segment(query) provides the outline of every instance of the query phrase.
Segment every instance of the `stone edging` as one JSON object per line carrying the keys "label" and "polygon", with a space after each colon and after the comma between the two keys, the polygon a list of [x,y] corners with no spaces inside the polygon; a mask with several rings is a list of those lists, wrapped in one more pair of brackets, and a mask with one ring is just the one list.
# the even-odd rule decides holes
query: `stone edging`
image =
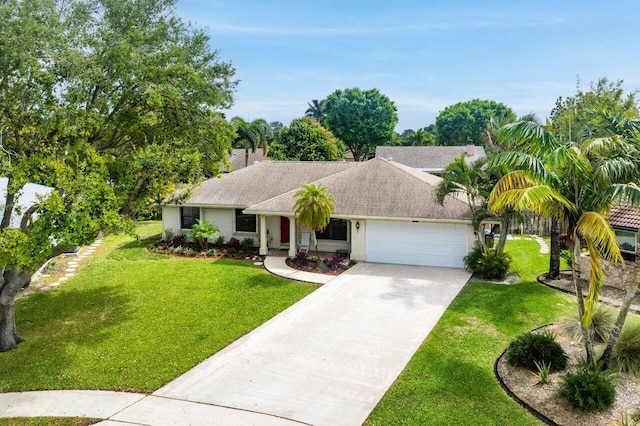
{"label": "stone edging", "polygon": [[[498,366],[499,362],[506,353],[508,349],[505,349],[497,359],[494,363],[494,367],[493,369],[494,375],[502,388],[507,394],[508,396],[528,411],[534,416],[546,424],[550,426],[561,426],[556,423],[529,405],[515,394],[510,389],[503,380],[499,374],[498,370]],[[547,324],[530,331],[535,331],[549,326],[552,324]]]}

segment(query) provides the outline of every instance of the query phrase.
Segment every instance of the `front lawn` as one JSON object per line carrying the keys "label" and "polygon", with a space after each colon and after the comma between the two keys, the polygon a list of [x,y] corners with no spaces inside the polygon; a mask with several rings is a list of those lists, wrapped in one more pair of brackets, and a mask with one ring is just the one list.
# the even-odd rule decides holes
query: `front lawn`
{"label": "front lawn", "polygon": [[[313,291],[315,287],[275,277],[245,261],[178,258],[148,253],[145,248],[149,240],[136,241],[127,236],[110,236],[77,275],[55,290],[33,295],[16,302],[18,333],[26,340],[15,350],[0,354],[0,392],[52,389],[95,389],[151,392],[173,379]],[[160,223],[151,222],[141,226],[138,231],[143,238],[160,233]]]}
{"label": "front lawn", "polygon": [[497,382],[493,374],[493,366],[496,359],[517,335],[574,312],[573,298],[550,289],[536,282],[535,277],[548,269],[548,255],[539,254],[539,245],[532,238],[508,241],[506,250],[514,257],[512,268],[522,277],[518,284],[508,286],[488,283],[469,283],[454,301],[398,379],[371,414],[366,425],[444,425],[454,424],[477,425],[540,425],[539,421],[508,397]]}

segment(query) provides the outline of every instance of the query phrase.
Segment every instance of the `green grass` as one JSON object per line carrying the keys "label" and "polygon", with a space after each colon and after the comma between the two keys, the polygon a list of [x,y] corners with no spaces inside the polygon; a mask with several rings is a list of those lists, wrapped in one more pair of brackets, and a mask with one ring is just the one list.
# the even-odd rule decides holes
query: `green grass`
{"label": "green grass", "polygon": [[507,396],[493,376],[493,365],[496,359],[516,336],[572,312],[572,298],[537,283],[534,278],[548,268],[548,255],[539,254],[539,245],[533,240],[520,239],[508,241],[506,249],[514,258],[512,266],[522,278],[518,284],[509,286],[485,283],[469,283],[454,301],[400,376],[369,417],[367,425],[536,425],[541,423]]}
{"label": "green grass", "polygon": [[10,418],[0,419],[0,426],[88,426],[99,422],[102,420],[96,419],[79,418],[59,417],[22,417],[18,418]]}
{"label": "green grass", "polygon": [[[136,241],[126,236],[113,236],[107,238],[85,267],[58,289],[33,295],[17,302],[16,313],[18,332],[25,340],[16,350],[0,354],[0,392],[52,389],[96,389],[152,392],[313,291],[315,287],[275,277],[245,261],[190,259],[151,254],[145,250],[149,240]],[[152,222],[141,226],[138,231],[143,237],[160,233],[160,223]]]}

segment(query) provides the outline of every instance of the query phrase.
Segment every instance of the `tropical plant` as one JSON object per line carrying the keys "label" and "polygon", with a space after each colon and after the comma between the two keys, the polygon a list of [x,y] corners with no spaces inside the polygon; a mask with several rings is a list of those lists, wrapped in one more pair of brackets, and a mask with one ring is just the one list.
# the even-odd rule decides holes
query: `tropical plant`
{"label": "tropical plant", "polygon": [[328,192],[327,188],[321,185],[307,184],[297,191],[294,196],[296,200],[294,206],[294,212],[300,224],[309,229],[314,233],[314,237],[316,256],[319,257],[317,242],[315,236],[315,232],[323,229],[329,224],[330,218],[334,208],[335,197]]}
{"label": "tropical plant", "polygon": [[199,245],[201,249],[206,251],[208,247],[208,239],[216,235],[219,231],[217,227],[210,221],[197,219],[196,223],[189,232],[189,236]]}
{"label": "tropical plant", "polygon": [[[591,338],[596,342],[605,342],[609,339],[612,327],[615,320],[615,315],[613,309],[599,302],[593,313],[591,321],[592,325],[589,330],[591,334]],[[569,336],[575,341],[583,341],[583,336],[582,331],[581,318],[575,316],[562,319],[559,324],[561,332]]]}
{"label": "tropical plant", "polygon": [[608,372],[604,371],[599,364],[591,370],[586,362],[584,365],[579,365],[575,371],[571,371],[562,377],[558,390],[558,396],[564,399],[575,408],[585,411],[593,411],[606,409],[614,405],[616,393],[612,375]]}
{"label": "tropical plant", "polygon": [[[489,199],[489,207],[494,211],[507,208],[523,211],[530,211],[559,221],[567,227],[572,253],[571,269],[578,311],[582,324],[588,363],[595,368],[596,358],[589,330],[596,302],[603,283],[602,261],[622,262],[622,258],[612,229],[606,219],[606,215],[615,199],[623,199],[640,206],[640,191],[637,186],[626,184],[637,174],[636,148],[624,139],[616,136],[587,140],[582,144],[560,143],[546,127],[532,121],[519,121],[505,126],[498,131],[499,138],[514,150],[498,154],[493,160],[493,164],[510,166],[517,169],[503,176],[493,190]],[[588,251],[590,255],[591,271],[588,294],[584,300],[578,269],[581,251],[581,239],[586,241]]]}
{"label": "tropical plant", "polygon": [[616,368],[621,371],[640,376],[640,322],[635,322],[627,323],[621,333],[613,351],[610,363]]}
{"label": "tropical plant", "polygon": [[476,245],[472,251],[464,257],[464,263],[466,268],[481,276],[479,277],[490,279],[504,279],[508,273],[512,258],[507,252],[497,252],[497,250],[487,247],[483,253],[478,244]]}
{"label": "tropical plant", "polygon": [[308,117],[314,118],[318,123],[322,124],[324,116],[323,107],[325,100],[319,100],[315,99],[311,101],[313,102],[308,103],[308,107],[305,112],[305,116]]}
{"label": "tropical plant", "polygon": [[559,371],[565,369],[568,357],[560,345],[556,342],[554,334],[547,329],[544,333],[535,333],[531,332],[520,335],[510,344],[507,350],[507,361],[512,365],[526,368],[533,371],[537,370],[537,364],[548,364],[551,371]]}
{"label": "tropical plant", "polygon": [[240,117],[236,116],[231,119],[231,123],[235,129],[236,135],[234,142],[235,147],[245,149],[245,167],[248,167],[249,151],[254,152],[260,147],[263,149],[264,156],[268,155],[273,136],[273,131],[268,122],[263,119],[256,119],[250,122],[246,121]]}

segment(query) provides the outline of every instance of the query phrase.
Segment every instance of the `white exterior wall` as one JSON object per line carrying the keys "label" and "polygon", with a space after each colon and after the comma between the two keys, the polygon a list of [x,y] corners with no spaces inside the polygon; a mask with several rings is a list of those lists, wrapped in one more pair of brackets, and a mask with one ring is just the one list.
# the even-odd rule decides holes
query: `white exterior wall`
{"label": "white exterior wall", "polygon": [[[366,260],[366,220],[362,220],[351,220],[351,256],[350,254],[351,259],[360,260]],[[360,228],[356,230],[356,222],[359,222]]]}
{"label": "white exterior wall", "polygon": [[476,238],[474,232],[474,230],[472,225],[468,225],[467,229],[468,237],[468,247],[470,252],[475,246],[476,242]]}
{"label": "white exterior wall", "polygon": [[202,219],[213,223],[218,229],[218,233],[215,238],[222,235],[226,241],[233,237],[233,221],[234,209],[229,209],[202,208],[201,215]]}
{"label": "white exterior wall", "polygon": [[162,206],[162,227],[163,231],[162,235],[163,239],[166,239],[168,233],[173,235],[177,234],[181,232],[180,227],[180,208],[171,206]]}

